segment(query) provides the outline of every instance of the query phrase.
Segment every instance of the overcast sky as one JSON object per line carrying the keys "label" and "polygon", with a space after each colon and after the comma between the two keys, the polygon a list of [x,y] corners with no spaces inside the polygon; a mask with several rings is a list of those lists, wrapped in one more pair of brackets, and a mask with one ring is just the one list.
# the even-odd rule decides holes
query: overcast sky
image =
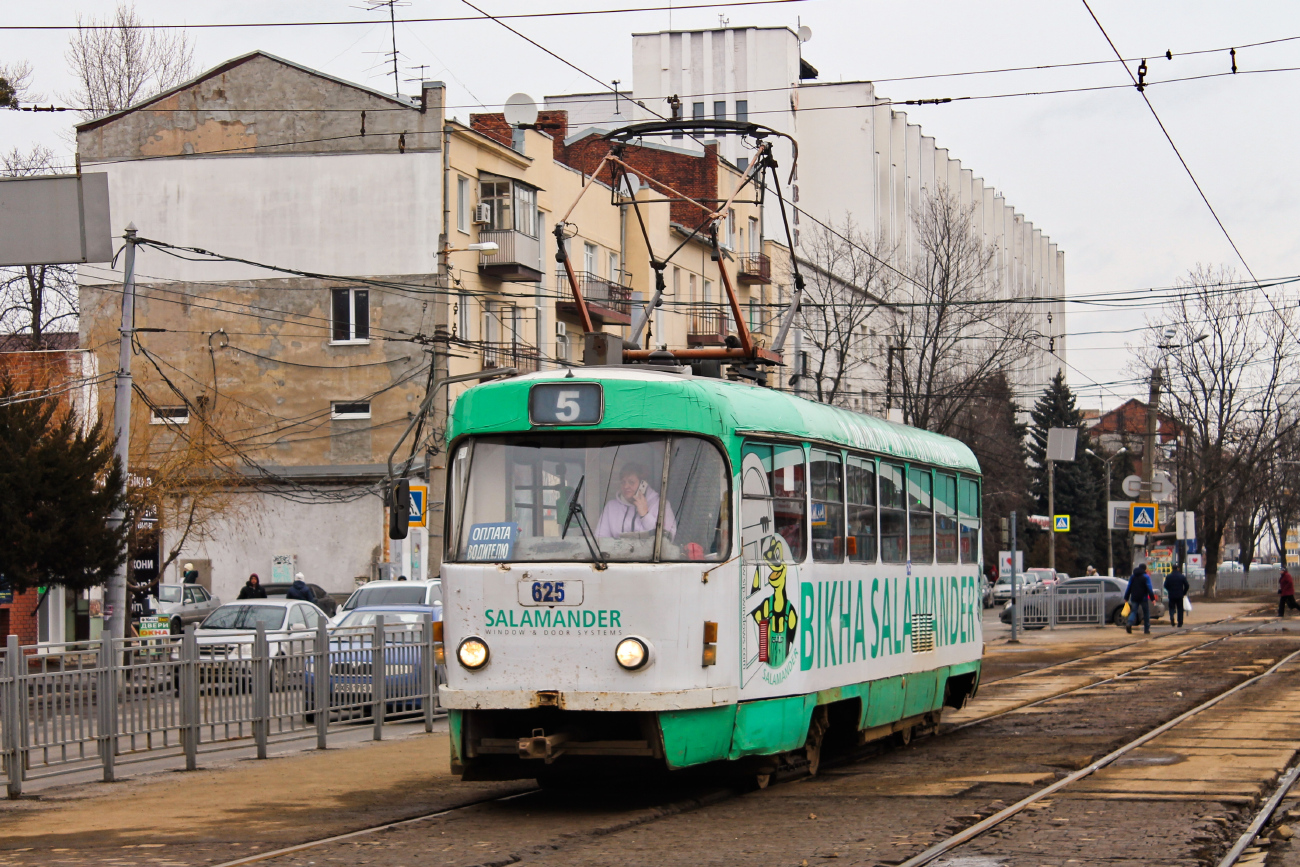
{"label": "overcast sky", "polygon": [[[906,109],[910,117],[1066,251],[1066,289],[1071,298],[1170,285],[1198,262],[1231,264],[1243,270],[1138,94],[1132,88],[968,101]],[[720,10],[734,25],[810,25],[814,36],[803,52],[825,80],[876,80],[878,94],[896,101],[1114,85],[1129,81],[1119,64],[903,81],[888,78],[1113,59],[1113,54],[1081,2],[940,2],[936,0],[806,0],[769,6],[671,12],[676,29],[717,27]],[[1300,40],[1237,50],[1238,75],[1150,87],[1148,96],[1257,278],[1300,275],[1300,182],[1291,170],[1291,144],[1300,138],[1296,110],[1300,72],[1252,72],[1300,66]],[[393,80],[383,57],[392,40],[385,14],[365,12],[363,1],[168,3],[140,0],[137,11],[150,24],[376,19],[361,26],[189,30],[200,70],[258,48],[349,80],[388,90]],[[463,118],[481,105],[496,111],[510,93],[552,94],[595,89],[593,82],[490,21],[399,24],[396,35],[406,93],[418,77],[447,81],[450,112]],[[1188,56],[1184,53],[1300,36],[1300,4],[1285,2],[1090,2],[1124,57],[1148,57],[1148,81],[1229,72],[1228,51]],[[1069,379],[1084,406],[1110,406],[1143,390],[1131,381],[1128,347],[1156,308],[1090,309],[1068,306]],[[631,84],[631,33],[668,29],[668,11],[510,21],[518,29],[598,78]],[[25,59],[35,67],[35,90],[57,103],[70,86],[64,55],[69,33],[0,31],[0,63]],[[6,150],[43,142],[71,160],[70,115],[0,112],[0,145]],[[106,16],[115,3],[57,0],[20,5],[9,0],[3,24],[75,24],[78,16]],[[474,0],[490,14],[613,7],[610,0]],[[397,11],[407,18],[475,14],[461,0],[411,0]],[[667,0],[618,0],[618,5],[657,6]]]}

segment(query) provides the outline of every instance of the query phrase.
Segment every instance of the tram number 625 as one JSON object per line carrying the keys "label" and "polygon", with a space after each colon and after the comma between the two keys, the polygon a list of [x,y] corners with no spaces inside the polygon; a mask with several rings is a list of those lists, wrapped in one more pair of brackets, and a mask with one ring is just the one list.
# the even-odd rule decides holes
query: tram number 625
{"label": "tram number 625", "polygon": [[532,582],[532,598],[535,603],[562,603],[565,598],[564,581],[547,581],[543,582]]}

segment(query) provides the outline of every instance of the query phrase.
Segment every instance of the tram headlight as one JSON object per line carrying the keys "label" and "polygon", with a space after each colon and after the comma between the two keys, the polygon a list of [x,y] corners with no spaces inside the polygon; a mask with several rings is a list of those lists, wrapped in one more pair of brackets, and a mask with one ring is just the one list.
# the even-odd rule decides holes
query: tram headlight
{"label": "tram headlight", "polygon": [[478,670],[485,666],[489,660],[490,655],[488,647],[482,639],[471,636],[461,641],[456,654],[459,662],[466,668],[472,670]]}
{"label": "tram headlight", "polygon": [[616,660],[621,667],[629,671],[636,671],[646,666],[650,658],[650,651],[648,645],[642,639],[630,637],[620,641],[616,647],[615,654]]}

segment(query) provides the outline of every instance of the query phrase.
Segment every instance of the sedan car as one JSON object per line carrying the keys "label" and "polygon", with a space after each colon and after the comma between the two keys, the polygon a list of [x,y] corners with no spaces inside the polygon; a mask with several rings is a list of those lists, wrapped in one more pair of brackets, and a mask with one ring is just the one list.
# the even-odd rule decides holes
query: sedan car
{"label": "sedan car", "polygon": [[428,580],[410,581],[380,580],[367,583],[355,590],[331,618],[333,624],[338,625],[347,614],[357,608],[379,606],[431,606],[439,611],[435,618],[441,620],[442,598],[442,587],[440,579],[436,577]]}
{"label": "sedan car", "polygon": [[222,604],[220,598],[212,595],[202,586],[197,584],[158,584],[152,606],[157,615],[168,619],[171,633],[177,635],[182,633],[185,625],[194,622],[201,622]]}
{"label": "sedan car", "polygon": [[[1036,599],[1026,604],[1026,613],[1043,614],[1035,609],[1050,602],[1056,604],[1058,622],[1080,624],[1086,621],[1078,616],[1078,597],[1069,592],[1070,588],[1095,589],[1100,582],[1104,596],[1105,622],[1123,626],[1126,621],[1123,614],[1125,582],[1110,577],[1084,577],[1064,580],[1058,587],[1058,592],[1040,600]],[[1165,602],[1158,598],[1151,603],[1151,617],[1153,621],[1165,615],[1166,607]],[[1015,605],[1009,602],[998,616],[1001,622],[1010,624],[1014,615]],[[1043,628],[1036,623],[1026,628]]]}
{"label": "sedan car", "polygon": [[[385,715],[422,709],[425,678],[425,661],[423,627],[426,615],[436,621],[441,619],[442,608],[424,605],[388,605],[360,607],[348,612],[331,631],[329,654],[329,708],[347,716],[368,716],[374,713],[373,660],[374,630],[378,617],[383,616],[386,640],[383,655]],[[315,718],[315,691],[314,658],[306,660],[304,680],[308,721]]]}
{"label": "sedan car", "polygon": [[[323,588],[316,584],[308,583],[308,587],[312,592],[315,604],[329,617],[333,617],[337,611],[339,605]],[[280,583],[262,585],[269,598],[286,597],[290,584]]]}
{"label": "sedan car", "polygon": [[[1031,570],[1021,573],[1017,576],[1018,592],[1023,595],[1042,593],[1048,586],[1044,583],[1042,573]],[[993,587],[992,594],[994,604],[1003,603],[1010,601],[1013,589],[1011,575],[1003,575]]]}
{"label": "sedan car", "polygon": [[277,599],[238,600],[221,606],[204,620],[197,630],[201,684],[230,685],[246,689],[252,684],[254,672],[253,649],[257,626],[262,626],[266,635],[269,655],[274,661],[271,670],[271,689],[276,690],[292,685],[302,671],[301,657],[314,648],[316,630],[324,618],[323,612],[313,604],[299,600]]}

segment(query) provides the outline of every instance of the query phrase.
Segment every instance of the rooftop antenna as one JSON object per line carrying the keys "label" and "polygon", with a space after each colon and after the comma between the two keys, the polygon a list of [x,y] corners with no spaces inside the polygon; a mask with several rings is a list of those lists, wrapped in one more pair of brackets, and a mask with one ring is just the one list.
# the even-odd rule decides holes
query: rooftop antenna
{"label": "rooftop antenna", "polygon": [[720,29],[726,29],[729,25],[729,19],[720,13],[719,16],[719,25]]}
{"label": "rooftop antenna", "polygon": [[621,114],[619,96],[619,85],[621,80],[612,80],[613,89],[615,97],[615,109],[614,116],[618,116]]}
{"label": "rooftop antenna", "polygon": [[392,50],[390,55],[392,64],[392,73],[394,81],[394,96],[400,98],[400,85],[398,67],[398,52],[396,44],[395,25],[395,6],[400,5],[406,6],[410,4],[401,0],[367,0],[367,11],[376,11],[386,7],[389,12]]}

